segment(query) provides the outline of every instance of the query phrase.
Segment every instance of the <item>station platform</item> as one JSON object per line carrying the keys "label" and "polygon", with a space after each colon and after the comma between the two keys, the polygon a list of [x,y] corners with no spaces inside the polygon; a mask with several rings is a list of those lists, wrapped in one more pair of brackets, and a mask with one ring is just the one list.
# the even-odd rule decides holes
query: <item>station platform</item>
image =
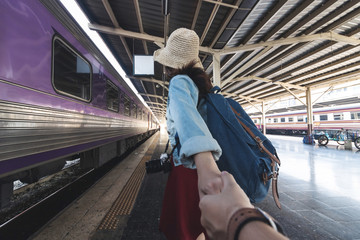
{"label": "station platform", "polygon": [[[290,239],[360,239],[360,152],[355,147],[351,150],[345,150],[343,146],[330,143],[325,147],[302,144],[302,138],[294,137],[267,135],[276,148],[281,161],[279,181],[278,185],[282,210],[277,208],[272,198],[271,190],[264,201],[256,205],[269,213],[281,223]],[[138,240],[143,239],[165,240],[165,238],[158,230],[159,219],[163,195],[168,175],[163,173],[145,174],[145,162],[151,159],[158,158],[165,148],[167,140],[166,130],[158,132],[133,152],[80,198],[38,232],[33,238],[38,240],[47,239],[89,239],[93,240],[106,239]]]}

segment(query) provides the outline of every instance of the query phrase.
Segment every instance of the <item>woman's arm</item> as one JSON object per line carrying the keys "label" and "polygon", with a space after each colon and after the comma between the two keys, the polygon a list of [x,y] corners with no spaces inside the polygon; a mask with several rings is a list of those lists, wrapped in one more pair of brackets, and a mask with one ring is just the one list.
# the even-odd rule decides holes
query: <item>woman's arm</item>
{"label": "woman's arm", "polygon": [[214,193],[218,193],[222,184],[220,176],[220,172],[215,162],[221,155],[221,149],[218,143],[212,136],[204,120],[197,109],[198,95],[198,89],[192,80],[187,75],[178,75],[171,80],[169,91],[169,104],[168,109],[169,115],[169,119],[173,121],[175,129],[179,137],[181,145],[180,154],[180,162],[186,167],[197,168],[198,174],[198,184],[200,197],[206,194]]}
{"label": "woman's arm", "polygon": [[213,160],[217,160],[221,154],[221,149],[218,143],[212,136],[204,120],[197,109],[198,95],[198,89],[192,80],[187,75],[178,75],[171,80],[169,91],[168,122],[173,122],[170,132],[174,135],[176,131],[180,139],[181,147],[179,157],[182,165],[189,168],[195,168],[194,159],[194,155],[204,152],[211,152],[213,155]]}
{"label": "woman's arm", "polygon": [[205,195],[208,194],[215,194],[220,193],[220,190],[222,186],[221,174],[220,170],[219,170],[211,152],[204,152],[194,155],[194,158],[195,164],[197,168],[198,180],[198,184],[200,199]]}

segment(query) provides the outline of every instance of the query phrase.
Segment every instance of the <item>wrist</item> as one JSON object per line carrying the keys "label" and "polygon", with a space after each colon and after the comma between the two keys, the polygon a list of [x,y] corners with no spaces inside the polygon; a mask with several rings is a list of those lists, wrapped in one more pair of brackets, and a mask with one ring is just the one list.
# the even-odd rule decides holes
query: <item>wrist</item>
{"label": "wrist", "polygon": [[202,152],[204,153],[199,153],[194,156],[194,160],[198,173],[206,172],[211,171],[215,171],[220,174],[220,172],[214,159],[211,152]]}
{"label": "wrist", "polygon": [[273,228],[274,230],[278,232],[283,233],[281,226],[275,221],[272,217],[262,210],[258,208],[242,208],[233,213],[228,224],[227,236],[226,240],[237,240],[241,231],[248,223],[256,221],[265,223],[266,224]]}

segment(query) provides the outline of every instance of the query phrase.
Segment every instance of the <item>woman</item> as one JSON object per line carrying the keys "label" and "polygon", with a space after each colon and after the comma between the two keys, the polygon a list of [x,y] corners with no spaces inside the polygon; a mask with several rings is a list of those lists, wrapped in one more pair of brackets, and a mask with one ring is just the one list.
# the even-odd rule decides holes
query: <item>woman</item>
{"label": "woman", "polygon": [[221,156],[221,149],[217,142],[211,135],[206,125],[206,106],[203,98],[210,90],[212,86],[209,76],[204,71],[199,58],[199,38],[194,31],[180,27],[170,35],[166,47],[154,52],[154,60],[166,66],[167,75],[171,78],[170,83],[166,117],[170,143],[176,149],[173,153],[173,161],[174,167],[170,173],[165,192],[160,222],[160,229],[169,240],[182,239],[200,239],[205,237],[201,233],[205,232],[201,225],[200,220],[199,198],[207,194],[218,194],[222,185],[220,172],[215,162]]}

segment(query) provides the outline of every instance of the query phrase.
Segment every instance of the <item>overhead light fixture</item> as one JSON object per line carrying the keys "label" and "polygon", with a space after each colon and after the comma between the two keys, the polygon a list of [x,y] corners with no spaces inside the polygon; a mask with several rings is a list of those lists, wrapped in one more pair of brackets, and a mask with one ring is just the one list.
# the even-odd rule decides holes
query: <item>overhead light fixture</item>
{"label": "overhead light fixture", "polygon": [[133,68],[133,72],[134,76],[139,75],[154,75],[154,62],[153,55],[134,55]]}

